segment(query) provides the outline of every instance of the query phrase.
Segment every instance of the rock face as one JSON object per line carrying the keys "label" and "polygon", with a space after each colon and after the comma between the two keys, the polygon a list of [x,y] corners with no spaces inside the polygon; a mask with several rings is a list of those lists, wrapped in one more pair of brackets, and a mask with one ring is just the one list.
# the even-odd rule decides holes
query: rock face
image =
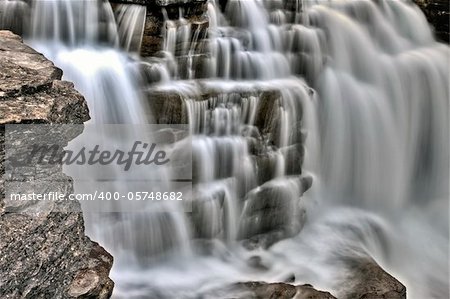
{"label": "rock face", "polygon": [[[0,298],[110,298],[114,284],[108,276],[113,260],[112,256],[96,243],[84,235],[84,223],[80,207],[77,202],[57,202],[49,204],[41,202],[28,202],[24,204],[16,204],[6,198],[5,166],[9,169],[10,165],[5,163],[5,124],[81,124],[90,118],[85,100],[73,87],[72,83],[61,81],[62,71],[56,67],[42,55],[22,43],[21,38],[7,31],[0,31],[0,158],[1,162],[0,179]],[[62,173],[61,165],[57,164],[51,171],[50,178],[52,182],[50,191],[59,191],[69,195],[73,190],[72,181]],[[34,190],[43,187],[29,177],[23,177],[21,186],[28,185]],[[81,132],[60,135],[64,144]],[[40,171],[37,166],[29,171],[37,177]]]}
{"label": "rock face", "polygon": [[[254,241],[259,236],[266,234],[267,232],[276,233],[283,237],[289,237],[298,233],[301,229],[305,221],[305,210],[299,207],[296,199],[303,195],[304,190],[309,189],[308,178],[304,177],[293,177],[287,180],[281,181],[274,179],[260,186],[257,190],[253,190],[247,194],[247,196],[242,214],[242,219],[240,231],[242,239]],[[268,247],[273,244],[269,242],[265,241],[262,247]]]}
{"label": "rock face", "polygon": [[415,3],[421,8],[430,24],[434,27],[436,37],[443,42],[450,43],[449,36],[450,38],[449,22],[450,14],[449,9],[450,5],[448,0],[414,0]]}
{"label": "rock face", "polygon": [[348,299],[406,299],[406,287],[392,276],[383,270],[375,261],[369,259],[353,260],[352,275],[348,278],[349,285],[345,288],[349,290],[343,298]]}

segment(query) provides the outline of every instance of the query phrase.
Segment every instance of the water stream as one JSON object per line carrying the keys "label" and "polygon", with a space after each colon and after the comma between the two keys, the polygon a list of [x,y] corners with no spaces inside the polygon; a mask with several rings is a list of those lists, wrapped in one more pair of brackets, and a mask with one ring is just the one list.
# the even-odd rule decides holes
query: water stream
{"label": "water stream", "polygon": [[[1,0],[0,5],[0,28],[21,28],[29,44],[42,52],[64,70],[64,78],[73,82],[88,102],[93,123],[153,123],[146,93],[150,90],[180,95],[192,137],[194,169],[195,213],[187,215],[179,211],[126,214],[113,227],[95,217],[87,220],[87,232],[93,239],[98,240],[116,257],[111,276],[116,283],[115,298],[192,298],[234,282],[255,280],[282,281],[295,275],[295,284],[308,283],[342,298],[346,293],[344,282],[349,272],[348,258],[370,256],[407,287],[408,299],[449,298],[449,54],[449,47],[434,40],[431,30],[419,9],[407,1],[327,1],[297,0],[289,10],[283,1],[255,0],[230,0],[223,10],[212,0],[208,4],[209,27],[206,33],[191,24],[181,9],[178,19],[170,19],[165,10],[163,53],[156,58],[140,58],[137,54],[141,45],[146,9],[140,6],[121,6],[114,12],[108,2],[59,0],[22,2]],[[260,240],[272,235],[281,236],[270,248],[248,248],[248,240]],[[29,15],[31,22],[19,24],[11,15]],[[252,267],[247,260],[259,256],[264,269]],[[197,50],[207,37],[207,47],[201,55]],[[265,104],[271,107],[265,115],[262,111]],[[291,154],[304,152],[304,158]]]}

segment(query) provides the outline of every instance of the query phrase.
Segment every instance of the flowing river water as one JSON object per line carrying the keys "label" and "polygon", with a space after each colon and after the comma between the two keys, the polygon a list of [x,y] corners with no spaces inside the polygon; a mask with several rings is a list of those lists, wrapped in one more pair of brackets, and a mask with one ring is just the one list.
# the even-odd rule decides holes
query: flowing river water
{"label": "flowing river water", "polygon": [[[140,58],[138,53],[142,40],[146,10],[144,6],[124,5],[113,10],[109,2],[57,0],[23,2],[2,0],[0,4],[0,27],[20,26],[28,43],[43,53],[64,71],[64,78],[71,81],[86,98],[93,123],[123,123],[140,124],[153,122],[146,94],[148,88],[181,96],[190,127],[195,175],[195,190],[202,207],[196,218],[176,210],[119,215],[114,221],[86,213],[87,233],[116,257],[111,276],[116,284],[114,296],[118,298],[142,298],[149,296],[168,298],[193,298],[209,290],[234,282],[258,280],[281,281],[294,274],[296,284],[308,283],[339,296],[346,294],[342,284],[348,273],[347,260],[352,257],[370,256],[407,287],[408,298],[449,298],[449,47],[434,40],[431,30],[420,10],[409,1],[322,1],[296,0],[291,10],[283,9],[283,1],[249,0],[229,0],[224,10],[212,0],[208,4],[208,53],[199,74],[197,46],[205,33],[192,26],[180,10],[179,20],[170,19],[165,11],[163,53],[157,58]],[[279,106],[265,116],[276,121],[272,145],[262,145],[271,167],[262,171],[250,148],[258,133],[257,108],[265,102],[258,90],[278,91]],[[241,241],[271,232],[275,222],[282,228],[284,238],[268,248],[249,250]],[[261,214],[256,203],[261,190],[270,190],[275,212]],[[293,165],[303,163],[287,154],[299,143],[301,135],[304,158],[301,174],[292,172]],[[257,255],[266,267],[262,270],[249,266],[247,260]],[[219,95],[199,99],[206,88]],[[187,58],[182,66],[175,57],[180,50]],[[16,15],[29,15],[26,22],[17,22]],[[312,179],[312,187],[303,193]]]}

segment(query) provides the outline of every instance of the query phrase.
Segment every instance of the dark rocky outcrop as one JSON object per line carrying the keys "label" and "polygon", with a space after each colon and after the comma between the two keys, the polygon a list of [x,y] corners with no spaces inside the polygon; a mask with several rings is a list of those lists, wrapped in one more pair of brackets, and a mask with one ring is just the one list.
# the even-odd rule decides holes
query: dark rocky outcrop
{"label": "dark rocky outcrop", "polygon": [[[110,298],[114,284],[108,276],[113,260],[112,256],[96,243],[91,241],[84,233],[84,221],[78,202],[35,202],[17,203],[5,198],[6,191],[23,191],[27,189],[37,192],[42,191],[57,191],[67,195],[73,191],[72,180],[62,173],[62,166],[58,164],[45,172],[46,185],[35,178],[43,175],[38,166],[28,168],[29,176],[22,176],[15,182],[9,175],[12,166],[5,162],[5,145],[5,124],[81,124],[90,118],[84,98],[74,89],[72,84],[61,80],[62,72],[43,56],[21,42],[21,38],[7,31],[0,31],[0,181],[0,298]],[[81,132],[69,132],[58,135],[58,140],[65,144]],[[5,191],[5,185],[13,189]]]}
{"label": "dark rocky outcrop", "polygon": [[448,0],[414,0],[415,3],[421,8],[430,24],[434,27],[435,34],[438,39],[444,42],[449,43],[450,41],[449,37],[450,37],[449,23],[450,15],[450,4]]}
{"label": "dark rocky outcrop", "polygon": [[[298,285],[293,284],[295,277],[288,278],[289,282],[284,282],[268,283],[266,282],[244,282],[238,283],[219,289],[208,292],[202,298],[208,299],[212,298],[217,299],[233,298],[238,299],[331,299],[339,298],[344,299],[406,299],[406,287],[386,272],[373,260],[366,258],[361,258],[350,261],[351,267],[346,269],[350,273],[346,279],[338,286],[340,294],[336,297],[328,292],[317,290],[313,286],[308,284]],[[264,266],[256,255],[248,261],[255,265],[253,267],[264,271]]]}
{"label": "dark rocky outcrop", "polygon": [[202,298],[208,299],[212,298],[219,299],[226,299],[230,298],[239,299],[314,299],[335,299],[337,298],[327,292],[317,290],[312,286],[307,284],[303,285],[297,285],[297,286],[285,283],[248,282],[243,283],[237,283],[221,290],[216,291],[206,295]]}
{"label": "dark rocky outcrop", "polygon": [[310,285],[300,285],[296,286],[284,283],[275,283],[253,282],[248,282],[244,283],[239,283],[234,286],[238,290],[240,289],[247,294],[242,297],[237,297],[235,298],[270,299],[289,299],[293,298],[302,299],[335,299],[334,296],[327,292],[319,291],[315,289]]}

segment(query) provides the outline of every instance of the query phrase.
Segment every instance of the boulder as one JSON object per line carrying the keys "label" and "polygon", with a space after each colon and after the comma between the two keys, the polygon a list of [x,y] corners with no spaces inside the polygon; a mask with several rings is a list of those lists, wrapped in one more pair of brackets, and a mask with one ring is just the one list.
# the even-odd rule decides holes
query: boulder
{"label": "boulder", "polygon": [[303,285],[297,285],[297,286],[285,283],[271,283],[261,282],[244,282],[235,284],[218,291],[212,292],[211,295],[206,295],[201,298],[210,299],[208,298],[223,299],[227,298],[244,299],[335,299],[337,298],[327,292],[317,290],[312,286],[307,284]]}
{"label": "boulder", "polygon": [[366,258],[364,259],[356,259],[349,261],[351,265],[350,270],[350,275],[348,278],[346,287],[344,288],[349,291],[343,295],[343,299],[406,299],[406,287],[396,279],[380,267],[376,262],[371,259]]}
{"label": "boulder", "polygon": [[202,194],[202,192],[195,192],[195,199],[192,203],[192,211],[190,215],[192,226],[192,230],[195,238],[206,239],[212,239],[219,236],[224,233],[223,228],[224,219],[223,208],[226,194],[223,189],[218,189],[208,194]]}
{"label": "boulder", "polygon": [[[11,172],[17,165],[12,165],[11,160],[5,161],[5,154],[9,157],[24,154],[19,150],[13,153],[9,151],[5,153],[5,137],[11,132],[4,129],[7,124],[82,124],[89,119],[89,112],[85,100],[73,87],[72,83],[61,81],[62,71],[56,67],[42,55],[22,43],[21,38],[7,31],[0,31],[0,206],[0,298],[110,298],[114,284],[108,276],[114,259],[100,245],[90,240],[84,233],[84,222],[79,203],[72,201],[38,202],[15,202],[6,198],[6,193],[28,190],[38,192],[58,191],[66,196],[74,191],[71,179],[62,173],[62,165],[56,164],[44,170],[39,165],[30,165],[21,168],[21,173]],[[56,126],[57,134],[54,139],[65,145],[83,130],[65,131],[63,126]],[[53,130],[44,130],[43,135],[51,134]],[[28,136],[33,139],[42,136]]]}
{"label": "boulder", "polygon": [[289,299],[293,298],[298,299],[336,299],[330,293],[316,290],[312,286],[307,284],[301,285],[296,286],[284,283],[275,283],[253,282],[247,282],[245,283],[241,283],[236,285],[237,288],[242,288],[252,294],[251,297],[246,297],[244,298],[267,299]]}
{"label": "boulder", "polygon": [[305,191],[311,187],[311,177],[293,176],[286,179],[276,179],[271,180],[249,192],[245,200],[240,229],[240,239],[253,239],[270,234],[270,242],[263,241],[263,247],[268,247],[277,241],[283,238],[289,237],[299,232],[303,226],[306,219],[305,210],[301,204],[300,198]]}

